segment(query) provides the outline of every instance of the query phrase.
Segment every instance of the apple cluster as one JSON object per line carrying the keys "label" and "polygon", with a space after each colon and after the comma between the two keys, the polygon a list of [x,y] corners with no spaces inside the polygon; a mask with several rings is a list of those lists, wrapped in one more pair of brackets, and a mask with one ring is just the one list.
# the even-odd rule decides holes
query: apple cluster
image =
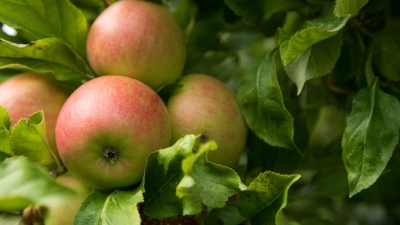
{"label": "apple cluster", "polygon": [[[218,143],[219,149],[209,154],[209,161],[234,168],[244,148],[248,129],[239,110],[234,92],[220,81],[210,76],[201,74],[191,74],[182,76],[186,57],[186,46],[182,30],[171,12],[163,6],[149,2],[133,0],[122,0],[111,5],[99,15],[90,28],[87,43],[87,54],[89,63],[97,77],[83,84],[68,96],[53,78],[44,74],[26,73],[12,77],[0,85],[0,105],[8,110],[12,124],[38,110],[43,110],[45,115],[48,144],[54,156],[60,159],[67,170],[87,186],[101,190],[111,190],[131,186],[141,182],[143,175],[147,156],[152,152],[170,146],[186,134],[201,134],[200,141],[214,140]],[[164,86],[175,82],[182,85],[165,103],[156,92]]]}

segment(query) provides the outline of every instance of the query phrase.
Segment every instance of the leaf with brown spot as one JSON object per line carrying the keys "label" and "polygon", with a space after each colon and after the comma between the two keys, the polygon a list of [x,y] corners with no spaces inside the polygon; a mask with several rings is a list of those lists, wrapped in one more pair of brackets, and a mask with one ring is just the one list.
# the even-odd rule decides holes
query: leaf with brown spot
{"label": "leaf with brown spot", "polygon": [[49,38],[32,42],[26,45],[15,44],[10,42],[4,41],[0,42],[0,69],[12,68],[15,69],[29,69],[41,73],[52,73],[56,79],[62,82],[72,90],[82,84],[83,81],[91,79],[87,74],[85,62],[77,55],[62,41],[56,38]]}
{"label": "leaf with brown spot", "polygon": [[0,21],[12,27],[26,31],[37,40],[39,39],[55,37],[61,40],[73,49],[73,51],[79,54],[82,58],[86,58],[86,51],[87,23],[85,18],[81,11],[67,0],[26,0],[22,1],[6,0],[2,0],[0,10]]}

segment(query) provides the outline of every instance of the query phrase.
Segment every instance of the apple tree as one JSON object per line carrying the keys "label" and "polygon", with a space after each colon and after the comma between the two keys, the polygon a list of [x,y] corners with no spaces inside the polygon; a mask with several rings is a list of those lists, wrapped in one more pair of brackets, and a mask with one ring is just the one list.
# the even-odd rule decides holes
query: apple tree
{"label": "apple tree", "polygon": [[[194,132],[185,131],[168,144],[147,154],[136,183],[129,186],[100,190],[71,175],[68,165],[64,165],[48,133],[54,138],[54,120],[58,112],[52,115],[41,103],[55,99],[58,92],[53,89],[29,88],[18,85],[1,92],[0,99],[13,97],[28,90],[24,96],[12,102],[17,110],[27,109],[27,101],[40,107],[16,121],[6,103],[0,103],[0,224],[148,224],[263,225],[389,225],[400,224],[400,150],[398,146],[400,119],[400,0],[146,0],[168,16],[160,24],[134,21],[143,10],[129,13],[124,6],[107,20],[108,24],[96,25],[96,19],[112,6],[124,2],[141,0],[0,0],[0,86],[23,74],[45,77],[70,97],[78,89],[106,74],[113,75],[135,74],[142,70],[153,77],[146,78],[164,105],[176,111],[177,97],[184,91],[191,92],[200,81],[182,83],[176,78],[196,74],[203,74],[225,85],[219,89],[205,89],[203,94],[221,94],[223,89],[228,88],[242,117],[230,117],[232,112],[228,109],[213,120],[214,109],[223,109],[229,100],[213,99],[199,100],[194,97],[179,110],[191,109],[197,115],[173,117],[175,125],[185,123],[185,129],[202,127]],[[98,112],[77,118],[82,111],[76,105],[60,118],[73,137],[77,136],[78,127],[102,112],[102,123],[114,124],[115,119],[133,120],[136,116],[122,117],[110,108],[103,111],[101,102],[88,104]],[[107,99],[108,86],[102,85],[92,99]],[[128,98],[118,101],[121,111],[134,107]],[[145,142],[159,144],[160,140],[154,135],[148,135]],[[224,137],[218,140],[203,134],[206,130]],[[210,160],[219,147],[224,146],[217,160]],[[161,18],[154,10],[142,17]],[[124,62],[127,56],[137,57],[135,61]],[[174,20],[179,26],[162,25]],[[92,141],[83,131],[79,137]],[[230,154],[229,150],[238,147],[240,152]],[[83,164],[91,162],[75,155]],[[118,161],[116,153],[106,155]],[[94,168],[85,164],[85,173]],[[109,177],[117,179],[122,174],[116,173]],[[228,131],[240,135],[227,137]],[[171,34],[171,30],[179,30],[179,35]],[[121,22],[110,23],[117,16]],[[224,161],[235,157],[235,163]],[[147,99],[134,99],[144,104]],[[207,116],[198,118],[207,109]],[[134,44],[143,48],[130,49]],[[101,33],[108,36],[104,38],[97,37]],[[87,50],[92,44],[96,49]],[[156,44],[147,49],[149,43]]]}

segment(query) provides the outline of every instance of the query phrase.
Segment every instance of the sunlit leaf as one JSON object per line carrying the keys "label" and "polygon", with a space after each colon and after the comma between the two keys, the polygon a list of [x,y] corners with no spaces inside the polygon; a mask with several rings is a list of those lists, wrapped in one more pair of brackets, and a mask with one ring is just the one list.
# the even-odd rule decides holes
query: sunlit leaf
{"label": "sunlit leaf", "polygon": [[105,193],[95,190],[84,200],[75,218],[74,223],[75,225],[88,224],[101,224],[105,225],[122,224],[140,225],[141,221],[138,209],[138,204],[143,202],[143,191],[140,185],[136,190],[117,190],[111,193]]}
{"label": "sunlit leaf", "polygon": [[306,81],[315,78],[323,76],[327,74],[331,71],[340,55],[341,51],[341,46],[343,41],[342,36],[342,32],[339,32],[338,34],[332,37],[314,44],[295,58],[290,63],[285,66],[285,70],[291,80],[296,84],[297,88],[297,94],[300,94],[303,88]]}
{"label": "sunlit leaf", "polygon": [[[184,175],[181,168],[181,163],[184,158],[193,154],[193,150],[197,136],[193,135],[187,135],[176,142],[175,144],[168,148],[154,152],[148,156],[143,180],[145,189],[144,196],[145,203],[144,212],[147,216],[154,218],[165,218],[177,215],[183,212],[183,204],[176,194],[176,188]],[[198,206],[193,204],[185,206],[187,211],[200,212]]]}
{"label": "sunlit leaf", "polygon": [[0,153],[3,153],[7,155],[12,156],[14,155],[12,150],[10,138],[10,133],[11,121],[9,116],[8,113],[4,107],[0,106]]}
{"label": "sunlit leaf", "polygon": [[21,219],[21,215],[8,213],[0,213],[0,224],[5,225],[20,225]]}
{"label": "sunlit leaf", "polygon": [[30,69],[40,73],[44,73],[49,72],[53,74],[57,80],[64,81],[68,85],[76,87],[81,84],[83,80],[87,80],[90,78],[87,74],[85,64],[85,62],[80,58],[66,45],[61,40],[54,38],[49,38],[32,42],[26,45],[16,44],[0,40],[0,69],[10,68],[21,69],[25,70]]}
{"label": "sunlit leaf", "polygon": [[38,163],[44,165],[48,165],[54,161],[51,151],[48,145],[44,115],[43,111],[39,111],[29,116],[31,117],[27,119],[20,119],[16,125],[13,128],[11,132],[11,142],[14,153],[16,156],[22,155],[26,157],[30,160]]}
{"label": "sunlit leaf", "polygon": [[196,204],[201,208],[202,205],[213,208],[223,208],[229,197],[239,192],[240,177],[231,169],[217,164],[209,162],[206,157],[208,152],[213,150],[217,150],[217,143],[210,141],[200,145],[199,151],[193,155],[186,158],[182,161],[182,169],[185,175],[177,186],[176,191],[177,196],[181,198],[186,198],[187,201],[191,201]]}
{"label": "sunlit leaf", "polygon": [[9,116],[8,113],[4,107],[0,106],[0,128],[3,128],[9,130],[11,126],[11,121]]}
{"label": "sunlit leaf", "polygon": [[51,207],[62,203],[75,195],[73,191],[57,183],[40,167],[34,164],[23,157],[15,157],[8,160],[0,165],[0,210],[21,210],[30,205],[33,204],[39,205],[47,207]]}
{"label": "sunlit leaf", "polygon": [[[341,18],[337,17],[331,13],[327,13],[323,15],[323,16],[313,20],[305,21],[303,26],[301,30],[297,32],[292,36],[282,35],[280,37],[281,49],[281,57],[283,61],[285,66],[292,62],[294,60],[301,54],[310,48],[310,47],[319,42],[334,36],[345,26],[349,18],[345,17]],[[288,40],[286,39],[291,38]]]}
{"label": "sunlit leaf", "polygon": [[86,57],[86,49],[87,23],[85,18],[77,8],[67,0],[59,0],[55,1],[51,0],[27,0],[23,1],[7,0],[2,0],[0,10],[0,21],[15,28],[22,29],[28,32],[38,40],[39,39],[54,37],[62,40],[83,57]]}
{"label": "sunlit leaf", "polygon": [[144,185],[145,189],[144,196],[145,201],[144,208],[144,213],[148,216],[154,218],[165,218],[175,216],[179,214],[186,215],[192,215],[199,214],[205,206],[216,208],[224,207],[228,198],[239,191],[240,180],[238,176],[232,169],[216,164],[207,161],[206,155],[208,151],[216,150],[217,146],[215,142],[211,141],[200,144],[199,150],[196,141],[200,135],[187,135],[178,141],[171,147],[154,152],[148,157],[147,162],[144,179]]}
{"label": "sunlit leaf", "polygon": [[357,15],[359,11],[364,5],[368,3],[368,0],[336,0],[336,4],[334,12],[339,17],[350,15],[353,17]]}

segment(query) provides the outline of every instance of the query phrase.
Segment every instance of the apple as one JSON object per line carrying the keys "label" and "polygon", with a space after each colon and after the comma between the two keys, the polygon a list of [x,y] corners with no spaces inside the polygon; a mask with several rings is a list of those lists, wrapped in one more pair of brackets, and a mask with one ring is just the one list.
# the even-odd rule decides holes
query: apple
{"label": "apple", "polygon": [[86,185],[101,190],[111,190],[126,187],[139,183],[142,179],[147,156],[152,152],[170,146],[171,126],[166,106],[156,92],[138,80],[122,76],[103,76],[91,80],[82,85],[72,93],[62,108],[56,126],[56,140],[61,160],[69,171],[80,178]]}
{"label": "apple", "polygon": [[32,73],[23,73],[10,78],[0,84],[0,105],[2,106],[8,111],[12,126],[16,124],[21,118],[27,118],[32,114],[40,110],[44,112],[48,142],[54,156],[58,157],[55,138],[55,128],[58,115],[61,108],[68,97],[68,95],[51,77],[44,74]]}
{"label": "apple", "polygon": [[241,154],[244,149],[248,130],[237,103],[235,93],[222,82],[210,76],[198,74],[191,74],[183,77],[178,83],[183,84],[182,88],[169,98],[167,104],[167,108],[169,112],[172,130],[171,142],[173,143],[182,137],[188,134],[202,134],[199,141],[215,140],[218,145],[218,150],[209,153],[208,158],[210,161],[233,168],[238,164],[238,160]]}
{"label": "apple", "polygon": [[89,63],[95,72],[99,75],[103,75],[116,74],[133,78],[141,81],[156,90],[166,84],[174,82],[179,78],[184,67],[186,56],[186,47],[181,28],[171,12],[165,7],[161,5],[146,1],[132,0],[122,0],[114,3],[107,8],[96,18],[89,31],[87,42],[87,51]]}
{"label": "apple", "polygon": [[71,189],[77,193],[72,198],[61,204],[53,207],[44,211],[44,221],[46,225],[50,225],[54,224],[61,225],[72,225],[75,217],[84,199],[88,196],[92,189],[81,182],[74,176],[68,172],[56,178],[57,182]]}

